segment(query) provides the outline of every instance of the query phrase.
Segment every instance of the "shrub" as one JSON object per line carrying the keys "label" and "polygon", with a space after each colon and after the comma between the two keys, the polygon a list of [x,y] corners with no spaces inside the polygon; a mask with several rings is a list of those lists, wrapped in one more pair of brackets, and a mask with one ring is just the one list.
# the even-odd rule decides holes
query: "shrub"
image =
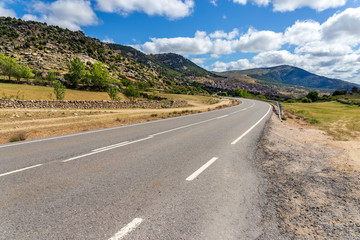
{"label": "shrub", "polygon": [[306,103],[312,103],[312,100],[308,98],[303,98],[301,101],[301,102]]}
{"label": "shrub", "polygon": [[319,96],[318,92],[314,91],[312,91],[308,93],[306,97],[312,100],[312,102],[314,102],[318,101],[319,97]]}
{"label": "shrub", "polygon": [[27,133],[23,131],[21,132],[19,132],[13,135],[9,140],[9,142],[15,142],[22,141],[26,140],[27,136]]}
{"label": "shrub", "polygon": [[56,99],[59,100],[63,100],[65,96],[66,87],[58,80],[56,80],[53,85],[54,85],[54,92],[56,96]]}
{"label": "shrub", "polygon": [[131,86],[130,86],[126,88],[124,93],[126,97],[130,98],[132,101],[136,99],[134,98],[139,98],[140,96],[140,92],[136,89],[135,88],[132,84]]}
{"label": "shrub", "polygon": [[120,99],[119,95],[118,97],[119,92],[117,88],[113,87],[109,87],[107,91],[108,94],[111,99],[111,100],[115,101],[119,101]]}

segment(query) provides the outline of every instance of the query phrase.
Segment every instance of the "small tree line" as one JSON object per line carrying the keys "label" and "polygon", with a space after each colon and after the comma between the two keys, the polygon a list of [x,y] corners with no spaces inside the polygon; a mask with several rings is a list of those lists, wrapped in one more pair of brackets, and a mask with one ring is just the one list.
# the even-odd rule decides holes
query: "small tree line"
{"label": "small tree line", "polygon": [[18,81],[22,78],[28,79],[32,77],[33,77],[32,71],[29,67],[25,67],[19,64],[16,60],[16,59],[9,56],[6,56],[1,53],[0,54],[0,70],[2,74],[6,76],[11,80],[11,77],[15,77]]}

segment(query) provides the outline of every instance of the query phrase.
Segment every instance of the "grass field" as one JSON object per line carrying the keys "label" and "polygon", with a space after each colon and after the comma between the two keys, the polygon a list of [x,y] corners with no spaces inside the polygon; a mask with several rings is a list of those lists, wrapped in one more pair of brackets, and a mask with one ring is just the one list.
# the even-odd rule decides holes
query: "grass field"
{"label": "grass field", "polygon": [[292,118],[291,113],[303,119],[309,123],[316,126],[325,131],[336,140],[346,140],[355,139],[359,137],[360,131],[360,107],[353,105],[349,105],[343,104],[336,102],[325,102],[321,103],[283,103],[283,108],[291,114],[287,114],[288,118]]}

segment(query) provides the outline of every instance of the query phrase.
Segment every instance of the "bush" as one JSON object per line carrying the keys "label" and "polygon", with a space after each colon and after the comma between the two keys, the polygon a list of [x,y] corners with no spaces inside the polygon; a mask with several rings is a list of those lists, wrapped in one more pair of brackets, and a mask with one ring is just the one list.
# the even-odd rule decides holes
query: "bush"
{"label": "bush", "polygon": [[113,87],[109,87],[111,88],[108,88],[107,92],[108,94],[111,99],[111,100],[115,101],[119,101],[120,99],[119,95],[118,97],[119,92],[117,88]]}
{"label": "bush", "polygon": [[333,92],[332,96],[346,95],[347,93],[347,91],[345,90],[337,90]]}
{"label": "bush", "polygon": [[27,133],[23,131],[18,133],[17,133],[12,136],[9,140],[9,142],[15,142],[22,141],[26,140],[27,136]]}
{"label": "bush", "polygon": [[303,98],[301,101],[301,102],[306,103],[312,103],[312,100],[308,98]]}
{"label": "bush", "polygon": [[134,98],[139,98],[140,96],[140,92],[136,89],[135,88],[135,87],[131,85],[132,86],[130,86],[126,88],[124,93],[126,97],[130,98],[132,101],[136,99]]}
{"label": "bush", "polygon": [[318,101],[319,97],[319,96],[318,92],[314,91],[312,91],[308,93],[306,97],[312,100],[312,102],[314,102]]}
{"label": "bush", "polygon": [[56,99],[59,100],[63,100],[65,96],[66,87],[58,80],[57,79],[54,83],[54,92],[56,96]]}

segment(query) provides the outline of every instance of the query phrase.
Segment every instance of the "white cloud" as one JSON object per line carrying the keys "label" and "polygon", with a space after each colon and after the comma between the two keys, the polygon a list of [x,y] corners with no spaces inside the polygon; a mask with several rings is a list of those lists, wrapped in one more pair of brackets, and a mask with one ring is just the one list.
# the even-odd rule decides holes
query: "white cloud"
{"label": "white cloud", "polygon": [[308,43],[303,46],[297,47],[294,52],[297,54],[308,55],[310,55],[314,57],[329,57],[344,56],[352,52],[352,48],[346,45],[336,44],[327,44],[323,42],[317,41],[318,42],[314,42]]}
{"label": "white cloud", "polygon": [[[293,11],[298,8],[307,7],[314,9],[318,11],[322,11],[327,9],[332,8],[340,7],[345,5],[347,0],[250,0],[251,2],[256,4],[260,6],[266,6],[270,4],[268,3],[272,3],[274,8],[274,11],[286,12],[287,11]],[[234,3],[236,3],[245,5],[248,1],[246,0],[233,0]]]}
{"label": "white cloud", "polygon": [[[251,28],[246,33],[239,33],[238,29],[228,32],[220,30],[210,33],[197,31],[194,37],[162,38],[153,38],[148,42],[139,46],[143,51],[149,53],[158,53],[173,52],[193,57],[199,56],[193,59],[199,64],[206,64],[209,59],[218,59],[215,63],[209,67],[216,71],[221,71],[252,68],[259,67],[268,67],[285,64],[296,66],[317,74],[333,78],[338,78],[354,82],[359,81],[360,69],[360,8],[349,8],[342,12],[338,12],[324,22],[320,23],[312,20],[301,21],[297,21],[283,32],[261,31]],[[224,62],[217,58],[226,55],[235,53],[258,53],[254,57],[247,59],[240,59],[236,61]]]}
{"label": "white cloud", "polygon": [[16,17],[16,14],[14,10],[10,9],[7,8],[4,2],[0,2],[0,16],[11,17]]}
{"label": "white cloud", "polygon": [[238,35],[239,37],[239,31],[236,27],[232,32],[227,33],[221,30],[216,31],[213,33],[209,34],[209,37],[212,38],[227,38],[225,39],[231,40],[237,37]]}
{"label": "white cloud", "polygon": [[36,14],[28,14],[24,15],[23,19],[32,19],[40,21],[46,22],[51,25],[57,25],[61,27],[67,28],[71,30],[80,30],[81,26],[96,25],[98,21],[97,17],[93,10],[92,10],[90,1],[82,0],[58,0],[51,3],[39,2],[35,2],[32,6],[32,11]]}
{"label": "white cloud", "polygon": [[198,65],[201,65],[202,66],[207,59],[205,58],[192,58],[191,61]]}
{"label": "white cloud", "polygon": [[217,0],[210,0],[210,3],[214,5],[215,6],[217,6]]}
{"label": "white cloud", "polygon": [[195,4],[193,0],[130,0],[96,0],[99,9],[102,11],[114,13],[114,12],[125,15],[129,14],[133,12],[143,12],[151,16],[156,15],[165,16],[171,19],[177,19],[189,16],[192,12]]}
{"label": "white cloud", "polygon": [[105,39],[102,40],[102,42],[107,43],[115,43],[115,42],[111,37],[110,39],[107,35],[105,38]]}
{"label": "white cloud", "polygon": [[230,54],[238,51],[245,52],[258,52],[277,49],[281,47],[283,41],[282,38],[282,33],[277,33],[269,31],[258,31],[252,28],[245,34],[244,34],[238,38],[239,34],[238,30],[236,29],[229,33],[225,33],[224,31],[219,31],[209,34],[198,30],[193,38],[188,37],[166,38],[151,38],[151,42],[147,42],[142,45],[143,51],[149,53],[166,53],[171,52],[186,55],[193,55],[212,54],[217,56],[226,54]]}
{"label": "white cloud", "polygon": [[321,39],[321,33],[320,31],[321,27],[319,23],[314,21],[309,20],[307,21],[296,21],[296,23],[290,27],[286,29],[285,33],[284,34],[285,41],[291,44],[298,45],[304,44],[308,42],[317,41]]}
{"label": "white cloud", "polygon": [[194,38],[181,37],[175,38],[151,38],[151,42],[147,42],[144,44],[142,46],[143,51],[149,53],[167,53],[171,52],[186,55],[201,55],[210,52],[212,46],[212,42],[205,32],[197,31]]}
{"label": "white cloud", "polygon": [[257,66],[256,65],[252,63],[250,63],[248,59],[239,59],[238,61],[234,61],[227,63],[222,62],[218,61],[216,62],[212,65],[213,71],[220,72],[228,71],[233,70],[240,70],[252,68]]}
{"label": "white cloud", "polygon": [[278,49],[282,46],[283,42],[283,38],[282,40],[283,34],[281,33],[277,33],[270,31],[258,31],[254,29],[250,28],[247,33],[241,36],[238,40],[234,40],[232,44],[235,51],[248,52],[258,52],[270,50]]}
{"label": "white cloud", "polygon": [[322,26],[322,32],[324,40],[331,42],[345,44],[356,45],[360,43],[360,7],[358,8],[349,8],[344,11],[329,18]]}
{"label": "white cloud", "polygon": [[22,20],[29,21],[42,21],[40,20],[39,20],[37,16],[30,14],[25,14],[22,18]]}

